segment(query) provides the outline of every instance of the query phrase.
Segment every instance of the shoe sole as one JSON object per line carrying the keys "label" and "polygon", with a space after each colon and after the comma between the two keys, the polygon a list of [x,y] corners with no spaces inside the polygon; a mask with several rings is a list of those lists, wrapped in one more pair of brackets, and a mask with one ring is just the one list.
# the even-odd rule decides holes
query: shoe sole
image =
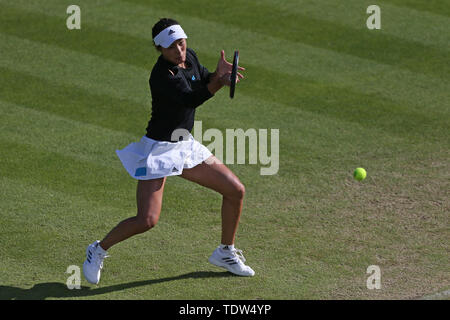
{"label": "shoe sole", "polygon": [[213,258],[214,257],[210,257],[208,260],[210,263],[216,266],[221,267],[225,269],[231,273],[236,274],[234,275],[249,277],[254,276],[254,274],[242,274],[238,273],[235,271],[234,270],[230,270],[228,264],[226,264]]}

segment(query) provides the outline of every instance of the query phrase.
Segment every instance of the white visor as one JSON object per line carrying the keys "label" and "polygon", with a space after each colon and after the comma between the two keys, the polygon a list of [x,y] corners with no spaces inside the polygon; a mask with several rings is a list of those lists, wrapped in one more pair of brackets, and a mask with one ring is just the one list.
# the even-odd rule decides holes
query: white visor
{"label": "white visor", "polygon": [[186,39],[188,37],[187,36],[183,30],[180,25],[173,25],[166,28],[157,35],[154,39],[154,41],[155,45],[160,46],[167,48],[175,41],[182,38]]}

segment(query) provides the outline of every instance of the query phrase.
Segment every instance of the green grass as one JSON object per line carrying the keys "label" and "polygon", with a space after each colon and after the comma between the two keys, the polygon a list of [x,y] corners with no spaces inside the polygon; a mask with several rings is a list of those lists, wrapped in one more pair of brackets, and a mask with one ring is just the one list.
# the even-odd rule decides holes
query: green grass
{"label": "green grass", "polygon": [[[181,1],[169,6],[166,1],[80,1],[82,30],[69,31],[66,27],[68,1],[0,0],[0,143],[2,154],[0,165],[0,299],[413,299],[449,289],[448,254],[450,87],[448,55],[450,51],[450,5],[442,1],[398,0],[378,3],[382,13],[382,30],[368,30],[365,25],[369,1],[349,0],[344,7],[334,0],[197,2]],[[151,26],[164,15],[179,20],[189,37],[187,44],[197,52],[201,62],[213,72],[222,48],[230,60],[233,50],[239,48],[246,78],[240,83],[233,101],[224,89],[198,109],[196,120],[202,120],[203,130],[235,128],[280,129],[280,163],[277,175],[260,176],[260,165],[228,165],[247,187],[244,208],[236,242],[257,274],[252,279],[235,277],[207,263],[207,258],[219,243],[221,198],[217,193],[174,176],[166,184],[161,219],[155,228],[112,247],[99,285],[89,285],[83,278],[81,291],[66,289],[67,266],[83,264],[86,245],[102,237],[121,220],[135,214],[135,181],[125,172],[114,152],[144,135],[152,104],[147,80],[158,55],[151,44]],[[382,290],[366,289],[367,266],[380,265]],[[365,167],[369,176],[361,183],[351,178],[355,167]]]}

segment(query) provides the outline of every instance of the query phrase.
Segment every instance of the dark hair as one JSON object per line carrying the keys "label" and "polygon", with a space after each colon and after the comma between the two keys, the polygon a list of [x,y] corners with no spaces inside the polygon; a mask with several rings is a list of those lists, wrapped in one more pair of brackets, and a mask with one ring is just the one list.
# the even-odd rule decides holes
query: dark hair
{"label": "dark hair", "polygon": [[153,39],[162,31],[166,28],[173,25],[177,25],[179,24],[176,20],[169,18],[162,18],[153,26],[152,31],[152,39]]}

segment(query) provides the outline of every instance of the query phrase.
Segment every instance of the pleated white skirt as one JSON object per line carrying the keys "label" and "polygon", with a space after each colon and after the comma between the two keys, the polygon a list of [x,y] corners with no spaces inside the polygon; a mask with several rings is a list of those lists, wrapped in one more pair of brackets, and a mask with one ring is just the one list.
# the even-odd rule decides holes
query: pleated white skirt
{"label": "pleated white skirt", "polygon": [[124,167],[131,177],[138,180],[146,180],[155,179],[167,176],[181,175],[184,169],[192,168],[209,158],[212,154],[208,149],[196,140],[189,133],[189,137],[185,141],[173,142],[159,141],[143,136],[139,142],[132,143],[120,150],[115,150]]}

